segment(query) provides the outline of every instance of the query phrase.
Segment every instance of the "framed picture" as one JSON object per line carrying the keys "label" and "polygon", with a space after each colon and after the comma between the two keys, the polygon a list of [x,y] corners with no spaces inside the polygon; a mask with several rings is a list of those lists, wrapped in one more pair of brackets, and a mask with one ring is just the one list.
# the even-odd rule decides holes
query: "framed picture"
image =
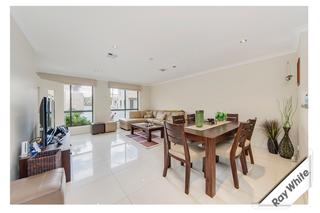
{"label": "framed picture", "polygon": [[298,58],[297,65],[297,86],[300,86],[300,58]]}

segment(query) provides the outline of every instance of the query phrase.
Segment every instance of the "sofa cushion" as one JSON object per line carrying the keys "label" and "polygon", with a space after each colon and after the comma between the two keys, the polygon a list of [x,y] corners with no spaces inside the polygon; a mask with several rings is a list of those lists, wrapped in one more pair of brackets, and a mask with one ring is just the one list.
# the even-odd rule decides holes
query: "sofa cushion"
{"label": "sofa cushion", "polygon": [[158,125],[163,125],[164,124],[162,119],[162,121],[154,118],[150,118],[146,120],[148,121],[146,122],[152,123]]}
{"label": "sofa cushion", "polygon": [[185,114],[185,112],[183,111],[176,111],[172,112],[169,112],[171,113],[167,116],[166,121],[171,122],[173,121],[172,116],[186,115]]}
{"label": "sofa cushion", "polygon": [[153,114],[152,111],[146,111],[144,115],[144,118],[153,118]]}
{"label": "sofa cushion", "polygon": [[135,123],[144,122],[147,120],[144,118],[134,118],[130,119],[125,120],[129,123]]}
{"label": "sofa cushion", "polygon": [[10,186],[11,192],[11,204],[64,204],[64,193],[66,181],[65,176],[65,172],[63,168],[58,168],[53,170],[52,170],[36,175],[16,180],[11,182]]}
{"label": "sofa cushion", "polygon": [[142,118],[141,111],[130,111],[129,114],[129,118]]}
{"label": "sofa cushion", "polygon": [[164,121],[166,118],[166,113],[162,111],[158,111],[155,118],[160,121]]}

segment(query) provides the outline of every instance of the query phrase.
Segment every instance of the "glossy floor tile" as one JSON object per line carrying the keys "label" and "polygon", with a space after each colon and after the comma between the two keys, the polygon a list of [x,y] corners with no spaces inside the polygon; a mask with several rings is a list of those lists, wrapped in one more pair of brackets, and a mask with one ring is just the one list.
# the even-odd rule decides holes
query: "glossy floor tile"
{"label": "glossy floor tile", "polygon": [[169,170],[166,178],[162,177],[163,165],[163,148],[162,144],[149,150],[126,136],[131,132],[118,129],[117,133],[109,133],[94,135],[86,134],[71,136],[72,152],[72,181],[67,183],[66,196],[66,203],[71,204],[252,204],[256,203],[267,194],[273,186],[296,165],[296,163],[282,158],[277,155],[270,154],[267,150],[256,148],[253,149],[255,161],[255,165],[251,165],[248,158],[248,175],[243,175],[241,171],[240,163],[237,164],[240,187],[240,189],[234,189],[230,167],[227,159],[221,159],[217,166],[216,196],[212,199],[205,194],[205,180],[201,171],[203,161],[195,162],[191,173],[190,188],[189,196],[184,193],[184,177],[185,171],[178,161],[172,160],[172,166]]}

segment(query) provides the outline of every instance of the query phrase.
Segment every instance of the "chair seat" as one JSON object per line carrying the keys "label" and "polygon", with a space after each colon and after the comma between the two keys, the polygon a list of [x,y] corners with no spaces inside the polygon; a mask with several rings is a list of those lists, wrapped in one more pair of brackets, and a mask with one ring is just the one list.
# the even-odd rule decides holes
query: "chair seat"
{"label": "chair seat", "polygon": [[[228,158],[230,157],[230,153],[232,146],[232,144],[233,140],[228,140],[230,141],[221,142],[216,145],[216,155],[221,156],[227,157]],[[238,147],[235,154],[236,157],[240,155],[242,151],[242,148],[240,147]]]}
{"label": "chair seat", "polygon": [[245,142],[245,147],[249,146],[250,145],[250,141],[247,139]]}
{"label": "chair seat", "polygon": [[[196,145],[189,144],[190,161],[192,162],[193,161],[204,158],[205,156],[205,150],[202,148]],[[171,148],[169,151],[169,153],[175,156],[185,160],[184,147],[183,145],[176,144],[172,144]]]}

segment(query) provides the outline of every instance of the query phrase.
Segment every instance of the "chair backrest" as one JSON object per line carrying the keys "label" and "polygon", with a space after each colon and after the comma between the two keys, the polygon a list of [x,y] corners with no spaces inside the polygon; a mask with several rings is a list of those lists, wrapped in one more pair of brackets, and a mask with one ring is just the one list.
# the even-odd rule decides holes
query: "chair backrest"
{"label": "chair backrest", "polygon": [[253,118],[255,119],[248,119],[247,121],[249,124],[248,132],[247,137],[248,140],[250,141],[253,134],[254,129],[257,119],[258,118]]}
{"label": "chair backrest", "polygon": [[176,124],[172,124],[165,121],[164,124],[164,129],[165,137],[164,139],[165,147],[168,151],[171,147],[171,143],[180,145],[184,146],[184,150],[185,158],[187,161],[190,161],[190,156],[188,147],[187,142],[184,131],[184,125]]}
{"label": "chair backrest", "polygon": [[239,116],[240,115],[236,114],[227,113],[227,117],[226,120],[229,121],[234,122],[238,122],[238,118]]}
{"label": "chair backrest", "polygon": [[195,114],[187,114],[187,123],[192,123],[190,124],[195,123]]}
{"label": "chair backrest", "polygon": [[185,119],[184,115],[179,115],[175,116],[172,116],[173,125],[174,124],[184,124],[185,123]]}
{"label": "chair backrest", "polygon": [[246,141],[249,127],[249,123],[245,122],[241,122],[239,126],[235,137],[231,148],[230,155],[231,156],[235,156],[236,151],[239,147],[242,148],[244,147],[245,141]]}

